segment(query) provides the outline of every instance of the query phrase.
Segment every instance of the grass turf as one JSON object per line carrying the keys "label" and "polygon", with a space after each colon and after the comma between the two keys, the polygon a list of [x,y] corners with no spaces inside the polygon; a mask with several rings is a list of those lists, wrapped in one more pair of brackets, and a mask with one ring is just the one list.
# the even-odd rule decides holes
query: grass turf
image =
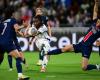
{"label": "grass turf", "polygon": [[[28,75],[29,77],[30,75],[30,80],[100,80],[100,71],[93,70],[91,71],[87,71],[85,72],[81,70],[81,55],[79,54],[64,54],[53,56],[50,57],[50,59],[49,63],[47,67],[47,72],[45,73],[41,73],[40,71],[40,67],[35,65],[37,64],[36,63],[38,59],[38,55],[37,52],[25,52],[25,56],[28,64],[30,66],[27,68],[25,68],[23,64],[23,70],[24,74]],[[7,70],[9,69],[7,59],[7,55],[5,55],[5,58],[1,66],[0,67],[0,80],[17,80],[17,76],[15,64],[15,60],[13,60],[13,64],[14,70],[10,72]],[[97,55],[99,54],[93,53],[91,57],[90,62],[92,64],[100,63],[100,57]]]}

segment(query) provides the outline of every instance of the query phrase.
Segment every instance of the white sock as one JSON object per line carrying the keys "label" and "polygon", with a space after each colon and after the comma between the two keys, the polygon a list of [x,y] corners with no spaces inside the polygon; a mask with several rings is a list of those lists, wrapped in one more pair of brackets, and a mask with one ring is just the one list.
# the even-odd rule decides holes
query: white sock
{"label": "white sock", "polygon": [[44,57],[44,64],[47,65],[48,61],[47,56],[46,54]]}
{"label": "white sock", "polygon": [[22,73],[18,73],[18,77],[21,77],[22,75]]}

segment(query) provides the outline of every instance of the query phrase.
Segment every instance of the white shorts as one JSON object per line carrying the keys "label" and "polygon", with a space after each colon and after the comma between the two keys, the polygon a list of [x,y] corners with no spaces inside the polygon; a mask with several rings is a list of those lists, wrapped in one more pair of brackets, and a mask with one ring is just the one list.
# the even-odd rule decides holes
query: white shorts
{"label": "white shorts", "polygon": [[36,45],[39,50],[41,51],[41,50],[44,44],[44,51],[47,52],[50,50],[50,44],[48,40],[46,39],[37,39],[35,42]]}

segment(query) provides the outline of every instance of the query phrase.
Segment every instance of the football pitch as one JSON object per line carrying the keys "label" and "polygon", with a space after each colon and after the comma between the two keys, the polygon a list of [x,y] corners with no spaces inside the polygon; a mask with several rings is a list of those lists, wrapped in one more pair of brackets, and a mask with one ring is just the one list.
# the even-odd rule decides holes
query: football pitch
{"label": "football pitch", "polygon": [[[23,70],[24,74],[30,76],[30,80],[100,80],[100,71],[95,70],[89,71],[82,71],[81,66],[81,55],[79,54],[74,54],[72,51],[72,54],[68,53],[59,55],[51,56],[50,55],[50,60],[47,67],[47,71],[45,73],[41,73],[40,70],[40,66],[37,66],[36,64],[38,60],[38,53],[36,52],[25,52],[25,56],[28,64],[28,68],[26,68],[23,64]],[[15,60],[13,60],[13,64],[14,70],[10,72],[11,71],[7,71],[9,70],[7,59],[7,55],[5,53],[5,58],[1,66],[0,67],[0,80],[17,80],[17,76],[15,64]],[[90,62],[91,64],[95,64],[100,63],[100,58],[97,53],[93,53],[91,57]]]}

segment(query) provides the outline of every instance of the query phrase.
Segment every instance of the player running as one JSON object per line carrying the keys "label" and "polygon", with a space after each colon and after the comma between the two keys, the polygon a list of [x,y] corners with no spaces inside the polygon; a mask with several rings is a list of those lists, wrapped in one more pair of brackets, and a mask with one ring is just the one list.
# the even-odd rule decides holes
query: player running
{"label": "player running", "polygon": [[[20,54],[21,60],[22,58],[22,63],[25,64],[26,67],[28,67],[26,63],[26,59],[25,59],[22,51],[19,43],[18,44],[18,40],[16,36],[15,37],[16,34],[17,33],[13,34],[14,35],[13,39],[13,43],[14,43],[17,49]],[[26,28],[30,25],[29,18],[28,16],[23,16],[22,19],[22,27]],[[10,67],[9,71],[12,71],[13,70],[12,61],[12,56],[10,55],[8,55],[8,59],[9,67]],[[23,33],[25,32],[21,31],[20,30],[19,35],[24,36],[26,35]],[[21,30],[22,30],[22,29],[21,28]],[[25,30],[24,29],[24,31],[25,31]]]}
{"label": "player running", "polygon": [[[37,9],[36,7],[35,13],[36,11],[36,16],[40,15],[42,18],[43,25],[44,24],[47,26],[48,30],[49,31],[47,31],[49,36],[51,37],[51,28],[50,24],[48,20],[48,17],[44,15],[43,10],[42,8],[38,7]],[[42,59],[43,57],[41,55],[41,51],[39,54],[39,61],[37,63],[38,66],[42,65]],[[34,40],[31,40],[30,43],[31,45],[31,42]],[[48,56],[47,55],[47,57],[48,57]]]}
{"label": "player running", "polygon": [[[28,76],[24,76],[22,72],[22,67],[21,63],[22,61],[20,57],[20,55],[17,49],[15,43],[14,45],[13,40],[14,36],[17,37],[15,36],[17,35],[13,35],[17,32],[18,32],[19,28],[20,29],[17,23],[15,18],[12,17],[14,16],[12,16],[14,12],[14,7],[10,6],[11,7],[7,7],[4,12],[5,14],[5,18],[3,22],[1,23],[0,24],[0,31],[1,29],[0,34],[0,57],[3,58],[2,54],[3,56],[5,52],[9,53],[9,55],[10,55],[16,59],[16,65],[18,76],[18,80],[25,80],[30,78]],[[1,60],[0,63],[2,63]]]}
{"label": "player running", "polygon": [[92,48],[93,43],[100,37],[100,19],[97,14],[98,12],[98,7],[99,3],[98,0],[95,0],[94,10],[93,17],[93,22],[92,26],[88,31],[84,38],[81,42],[77,44],[73,44],[67,45],[63,48],[59,49],[60,48],[51,51],[47,53],[49,54],[47,55],[53,55],[60,54],[64,52],[73,51],[76,53],[81,52],[82,54],[82,69],[86,71],[87,70],[98,69],[99,71],[100,67],[99,65],[97,65],[89,64],[89,59],[91,54]]}
{"label": "player running", "polygon": [[[42,23],[42,16],[38,15],[34,17],[33,22],[32,28],[33,27],[34,29],[34,26],[37,30],[37,34],[35,36],[35,43],[37,47],[41,53],[42,60],[41,71],[41,72],[45,72],[46,71],[46,67],[47,61],[48,63],[47,56],[42,54],[47,54],[47,52],[48,52],[50,48],[49,39],[50,36],[48,34],[48,29],[45,24]],[[33,36],[34,36],[34,35],[33,34]]]}

